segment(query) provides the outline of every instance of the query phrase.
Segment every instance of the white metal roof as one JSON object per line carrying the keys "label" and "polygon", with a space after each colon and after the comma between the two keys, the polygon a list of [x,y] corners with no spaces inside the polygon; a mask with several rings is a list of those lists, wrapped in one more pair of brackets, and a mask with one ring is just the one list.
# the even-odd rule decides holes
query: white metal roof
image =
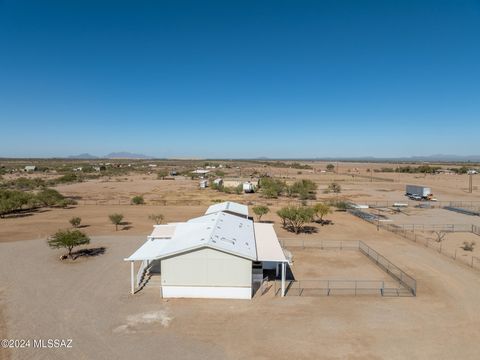
{"label": "white metal roof", "polygon": [[[177,223],[174,228],[174,232],[170,239],[166,238],[159,239],[152,235],[156,232],[160,232],[156,229],[163,227],[156,227],[153,232],[148,241],[126,260],[141,260],[162,258],[185,252],[203,247],[208,247],[253,260],[257,259],[255,238],[253,226],[253,221],[223,212],[207,215],[197,218],[192,219],[185,223]],[[161,232],[165,232],[162,228]]]}
{"label": "white metal roof", "polygon": [[158,225],[154,225],[154,229],[149,237],[150,238],[155,238],[160,239],[171,238],[174,234],[176,226],[175,222],[174,224]]}
{"label": "white metal roof", "polygon": [[263,223],[255,223],[254,230],[256,241],[257,253],[257,257],[258,261],[286,262],[288,262],[281,247],[276,234],[273,228],[273,224]]}
{"label": "white metal roof", "polygon": [[233,202],[224,202],[216,204],[210,206],[205,213],[206,215],[218,212],[225,211],[231,212],[234,213],[245,216],[248,216],[248,206],[241,204]]}

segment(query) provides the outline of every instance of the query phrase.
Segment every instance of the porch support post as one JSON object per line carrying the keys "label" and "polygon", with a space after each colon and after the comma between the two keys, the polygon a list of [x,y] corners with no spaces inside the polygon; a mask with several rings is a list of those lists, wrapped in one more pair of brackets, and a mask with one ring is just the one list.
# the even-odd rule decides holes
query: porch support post
{"label": "porch support post", "polygon": [[281,296],[284,297],[285,295],[285,288],[286,270],[286,263],[284,262],[281,263],[282,268],[281,279]]}
{"label": "porch support post", "polygon": [[135,292],[135,283],[134,266],[134,261],[131,261],[131,294],[133,295]]}

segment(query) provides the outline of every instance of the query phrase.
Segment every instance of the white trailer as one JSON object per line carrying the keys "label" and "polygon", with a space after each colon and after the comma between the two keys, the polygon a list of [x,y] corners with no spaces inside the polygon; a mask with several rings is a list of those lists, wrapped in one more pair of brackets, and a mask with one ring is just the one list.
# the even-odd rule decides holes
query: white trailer
{"label": "white trailer", "polygon": [[253,193],[255,192],[255,188],[254,184],[253,184],[249,181],[243,183],[243,191],[246,193]]}
{"label": "white trailer", "polygon": [[432,193],[431,188],[423,186],[411,185],[406,185],[406,195],[409,196],[413,196],[415,195],[426,199],[432,196]]}

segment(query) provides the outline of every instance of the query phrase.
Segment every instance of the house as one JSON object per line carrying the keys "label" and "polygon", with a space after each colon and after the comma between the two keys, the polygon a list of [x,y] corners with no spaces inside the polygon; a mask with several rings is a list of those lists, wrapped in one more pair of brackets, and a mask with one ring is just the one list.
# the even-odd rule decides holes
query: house
{"label": "house", "polygon": [[208,187],[208,180],[201,180],[199,183],[199,185],[200,189],[204,189]]}
{"label": "house", "polygon": [[223,180],[222,178],[218,178],[214,180],[213,183],[217,186],[222,186],[223,184]]}
{"label": "house", "polygon": [[[161,296],[165,298],[212,298],[235,299],[251,299],[255,291],[260,285],[266,273],[276,269],[277,275],[281,267],[282,290],[281,295],[285,295],[285,280],[288,261],[280,245],[272,224],[254,222],[248,215],[248,207],[234,202],[225,202],[210,206],[204,215],[185,222],[154,226],[154,230],[145,243],[130,256],[123,260],[131,262],[131,290],[132,294],[142,286],[147,271],[151,278],[156,277],[159,281]],[[140,267],[135,277],[135,262],[141,262]]]}
{"label": "house", "polygon": [[37,167],[33,165],[27,165],[29,166],[25,166],[24,171],[27,172],[32,172],[37,170]]}

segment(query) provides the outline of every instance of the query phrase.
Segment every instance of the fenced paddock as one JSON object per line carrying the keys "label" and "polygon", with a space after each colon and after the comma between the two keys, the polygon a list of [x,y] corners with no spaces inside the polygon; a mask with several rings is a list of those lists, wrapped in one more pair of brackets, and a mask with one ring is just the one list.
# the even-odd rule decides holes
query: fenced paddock
{"label": "fenced paddock", "polygon": [[[347,295],[353,296],[368,295],[393,296],[416,296],[416,280],[362,241],[348,240],[344,241],[332,240],[312,240],[290,239],[280,239],[282,246],[294,250],[307,250],[307,254],[315,254],[309,250],[336,250],[340,256],[339,260],[332,260],[329,253],[330,262],[338,263],[338,267],[326,273],[329,278],[321,279],[298,279],[287,281],[286,296],[324,296]],[[348,267],[348,261],[358,262],[353,269],[358,275],[358,271],[368,278],[355,278],[353,274],[348,273],[343,267]],[[324,258],[313,265],[322,269],[330,266]],[[347,256],[342,250],[353,250],[359,253],[359,258],[353,257],[351,253]],[[279,294],[281,283],[276,279],[275,284],[275,294]],[[311,269],[304,264],[299,265],[306,269],[302,272],[309,275]],[[368,269],[364,266],[370,267],[371,265],[375,266]],[[296,260],[294,255],[294,265]],[[366,263],[363,259],[367,258]],[[363,260],[365,263],[360,265]],[[322,275],[326,274],[324,270]]]}
{"label": "fenced paddock", "polygon": [[402,237],[430,248],[447,257],[468,266],[473,269],[480,270],[480,257],[471,252],[462,251],[460,246],[453,248],[445,244],[445,241],[437,241],[431,238],[436,233],[447,233],[457,234],[459,233],[472,234],[476,236],[480,236],[480,227],[472,224],[395,224],[380,222],[378,218],[374,215],[357,209],[351,209],[347,212],[375,225],[380,229],[386,230],[396,234]]}

